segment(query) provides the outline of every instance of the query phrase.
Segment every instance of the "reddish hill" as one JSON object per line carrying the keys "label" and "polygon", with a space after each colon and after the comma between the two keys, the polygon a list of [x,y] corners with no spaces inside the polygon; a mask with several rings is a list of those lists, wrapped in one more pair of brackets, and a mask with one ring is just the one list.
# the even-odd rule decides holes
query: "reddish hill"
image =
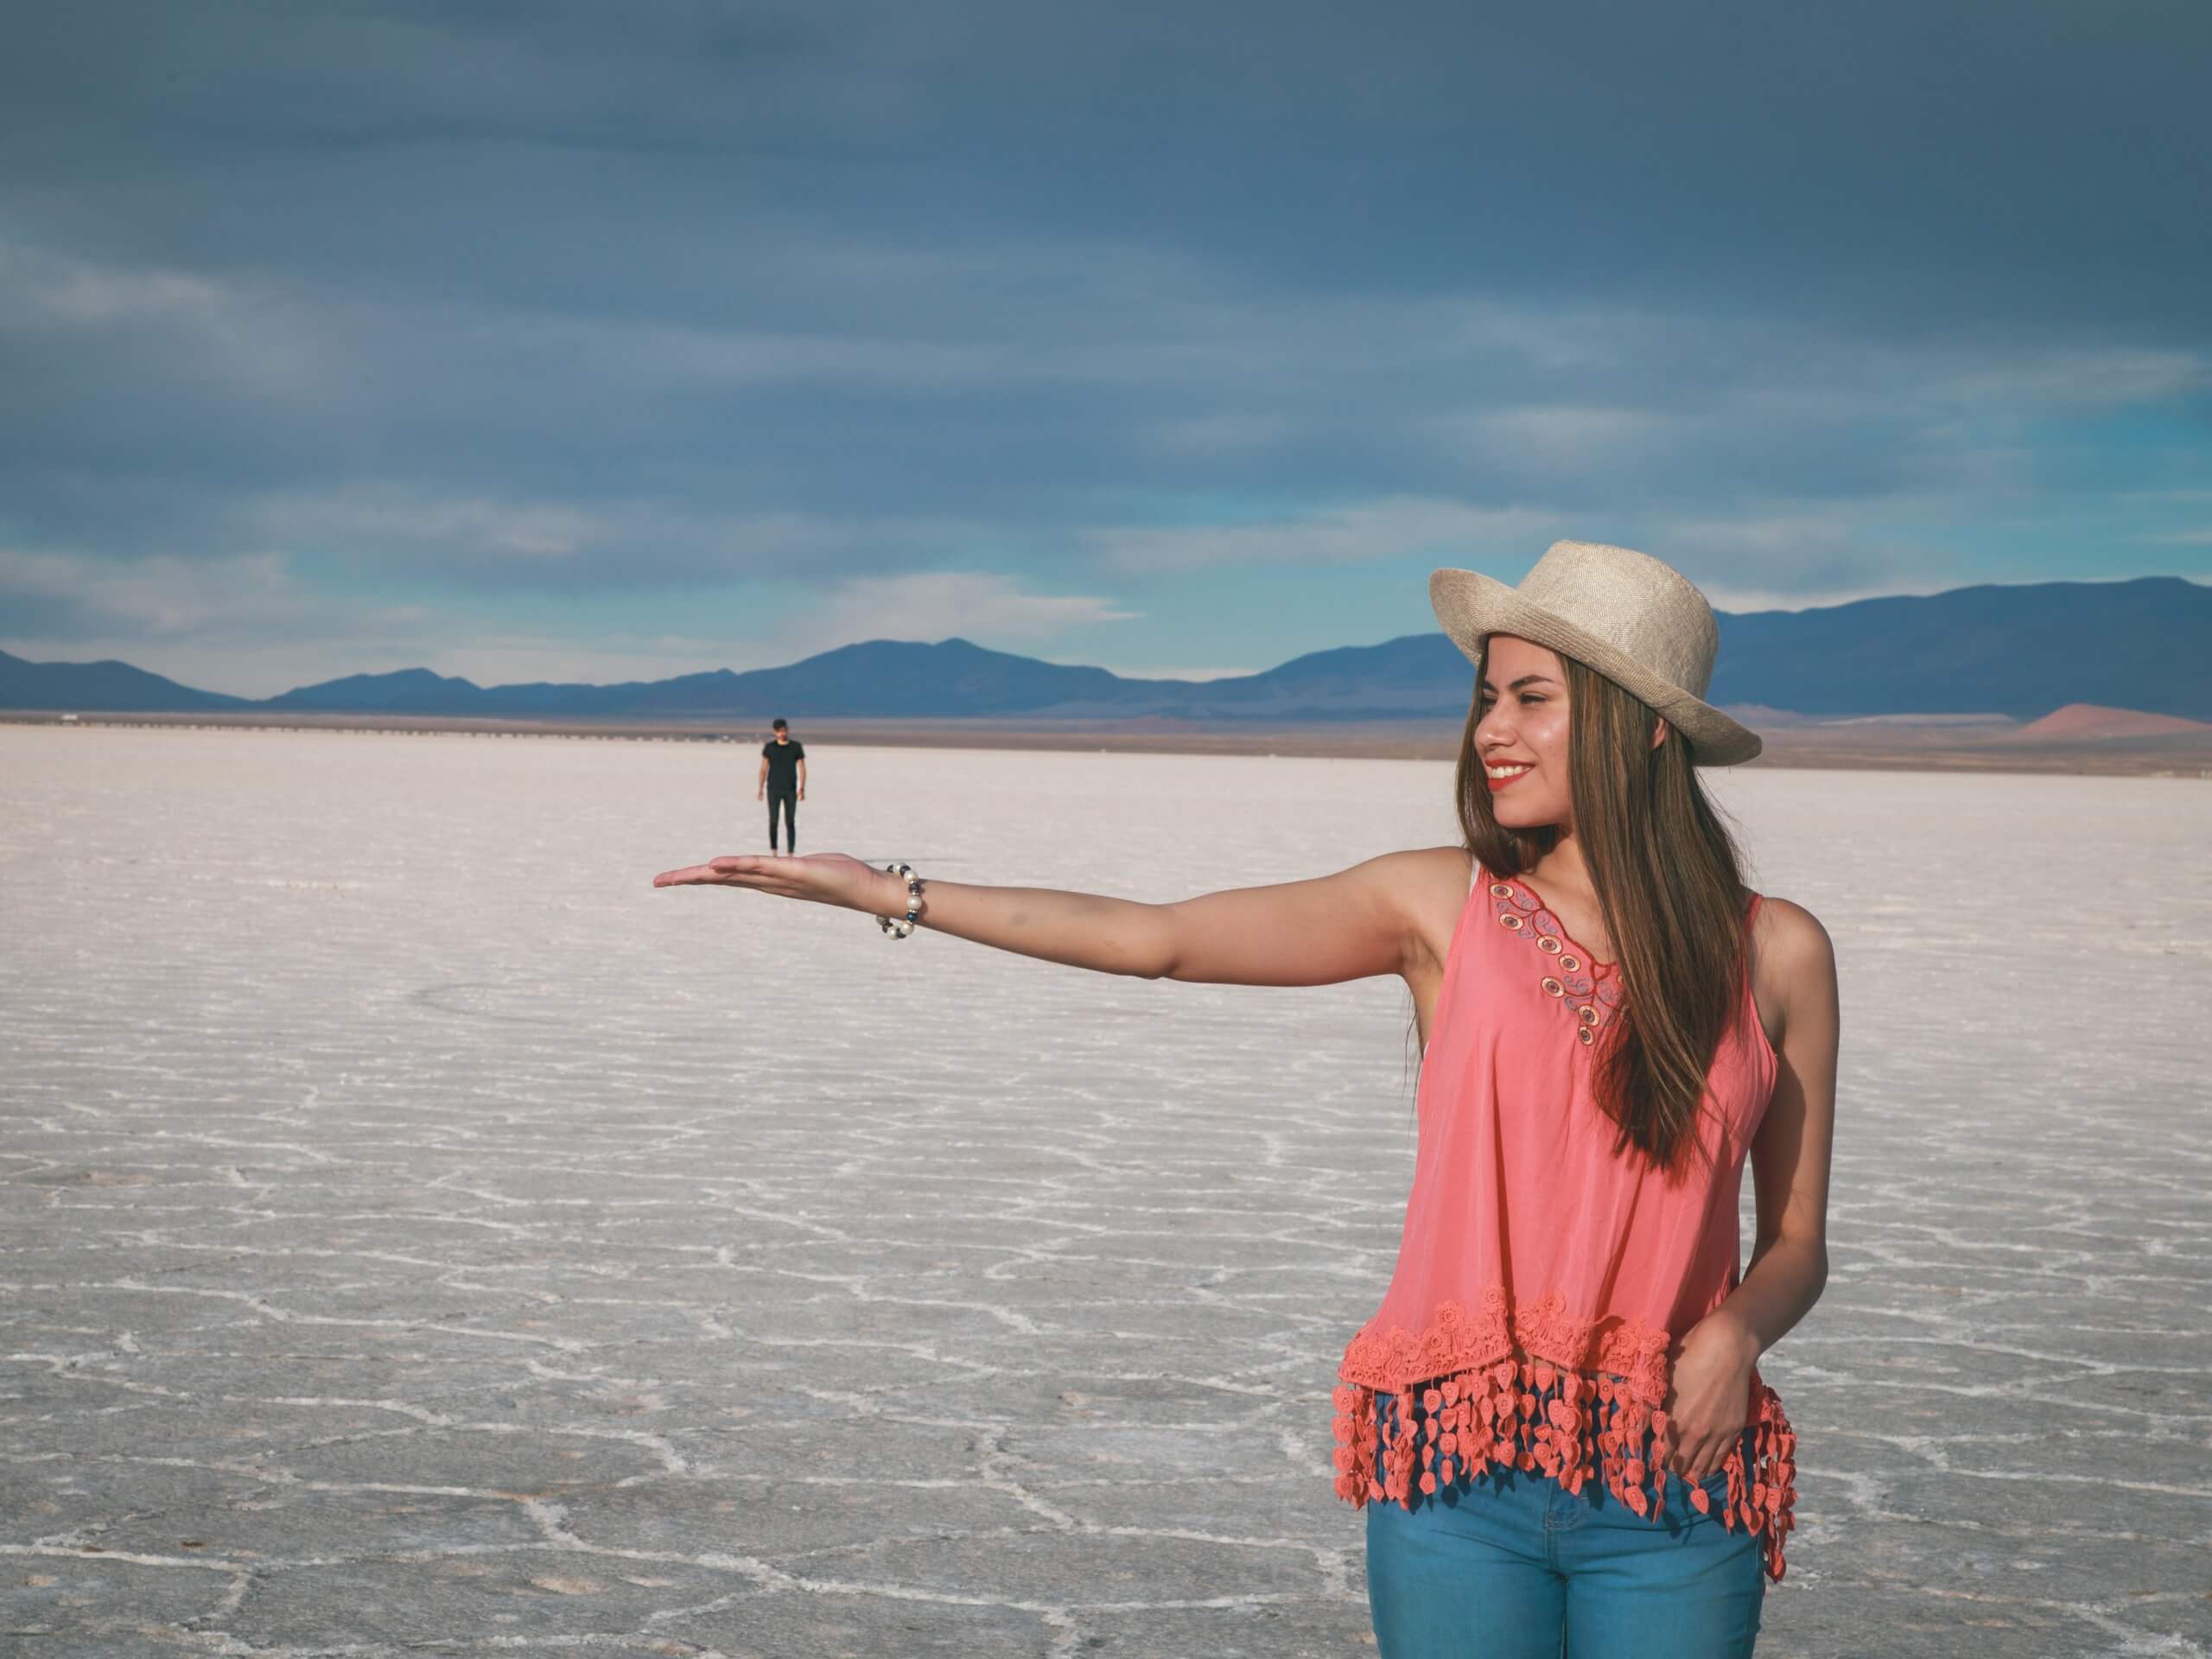
{"label": "reddish hill", "polygon": [[2212,734],[2212,724],[2171,715],[2085,703],[2068,704],[2009,734],[2014,739],[2082,741],[2165,735],[2177,734]]}

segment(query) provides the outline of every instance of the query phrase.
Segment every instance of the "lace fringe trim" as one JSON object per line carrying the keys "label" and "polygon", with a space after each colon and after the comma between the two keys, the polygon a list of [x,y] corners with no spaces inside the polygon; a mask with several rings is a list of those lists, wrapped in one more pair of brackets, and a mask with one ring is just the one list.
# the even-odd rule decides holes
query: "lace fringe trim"
{"label": "lace fringe trim", "polygon": [[1666,1330],[1632,1321],[1576,1319],[1557,1291],[1510,1310],[1504,1287],[1493,1285],[1484,1292],[1479,1310],[1471,1315],[1456,1300],[1438,1303],[1430,1326],[1418,1336],[1400,1327],[1385,1333],[1363,1329],[1348,1344],[1339,1374],[1344,1380],[1387,1392],[1398,1392],[1422,1380],[1481,1368],[1518,1353],[1569,1370],[1610,1374],[1627,1379],[1633,1395],[1654,1408],[1663,1402],[1669,1384],[1671,1338]]}
{"label": "lace fringe trim", "polygon": [[[1367,1365],[1356,1376],[1349,1349],[1344,1382],[1334,1390],[1335,1491],[1356,1507],[1388,1499],[1412,1508],[1414,1490],[1427,1495],[1494,1466],[1544,1472],[1577,1496],[1593,1478],[1639,1516],[1663,1514],[1667,1459],[1673,1450],[1669,1414],[1655,1403],[1665,1395],[1665,1350],[1662,1332],[1656,1390],[1636,1373],[1588,1375],[1571,1363],[1507,1355],[1429,1372],[1421,1382],[1382,1379],[1380,1391],[1398,1395],[1408,1408],[1384,1414],[1378,1465],[1376,1386]],[[1784,1539],[1795,1525],[1795,1435],[1776,1392],[1753,1374],[1750,1457],[1741,1439],[1724,1463],[1729,1479],[1719,1517],[1729,1529],[1764,1534],[1764,1569],[1775,1582],[1785,1575]],[[1712,1498],[1694,1484],[1688,1501],[1702,1513],[1712,1514]],[[1416,1355],[1433,1347],[1434,1328],[1413,1346]],[[1533,1332],[1555,1299],[1536,1304]],[[1464,1322],[1463,1311],[1448,1303],[1439,1308],[1440,1326],[1447,1309]]]}

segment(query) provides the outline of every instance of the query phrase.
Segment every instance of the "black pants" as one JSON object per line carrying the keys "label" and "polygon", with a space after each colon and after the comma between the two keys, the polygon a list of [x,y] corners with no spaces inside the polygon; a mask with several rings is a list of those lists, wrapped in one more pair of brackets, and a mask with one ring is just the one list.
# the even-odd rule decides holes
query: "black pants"
{"label": "black pants", "polygon": [[772,852],[777,848],[777,816],[779,805],[784,815],[785,839],[789,851],[796,853],[795,814],[797,799],[796,791],[770,791],[767,796],[770,845]]}

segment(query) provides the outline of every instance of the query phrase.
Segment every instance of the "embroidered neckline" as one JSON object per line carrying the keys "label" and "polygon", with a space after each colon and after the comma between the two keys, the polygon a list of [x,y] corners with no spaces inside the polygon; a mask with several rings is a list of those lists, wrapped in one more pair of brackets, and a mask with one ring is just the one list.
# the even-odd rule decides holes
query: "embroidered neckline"
{"label": "embroidered neckline", "polygon": [[[1565,948],[1577,953],[1596,971],[1602,973],[1614,969],[1618,964],[1613,962],[1599,962],[1592,954],[1565,934],[1562,923],[1558,936]],[[1538,890],[1522,876],[1502,877],[1500,881],[1520,887],[1535,899],[1539,908],[1552,915],[1555,923],[1557,917]]]}
{"label": "embroidered neckline", "polygon": [[1521,878],[1499,876],[1488,887],[1495,918],[1503,928],[1529,942],[1553,961],[1538,982],[1546,995],[1560,1001],[1575,1022],[1578,1039],[1585,1047],[1594,1046],[1596,1032],[1615,1018],[1623,998],[1616,963],[1597,961],[1567,934],[1562,923],[1535,889]]}

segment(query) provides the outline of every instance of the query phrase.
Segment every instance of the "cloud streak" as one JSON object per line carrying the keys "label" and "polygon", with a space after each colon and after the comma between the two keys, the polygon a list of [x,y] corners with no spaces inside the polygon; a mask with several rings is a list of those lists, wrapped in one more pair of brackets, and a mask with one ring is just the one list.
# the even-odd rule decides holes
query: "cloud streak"
{"label": "cloud streak", "polygon": [[1088,554],[1107,569],[1138,575],[1223,565],[1338,564],[1417,553],[1442,556],[1471,548],[1497,549],[1528,542],[1559,523],[1557,513],[1523,508],[1486,509],[1444,499],[1388,497],[1382,500],[1295,517],[1244,523],[1190,526],[1092,529],[1081,533]]}

